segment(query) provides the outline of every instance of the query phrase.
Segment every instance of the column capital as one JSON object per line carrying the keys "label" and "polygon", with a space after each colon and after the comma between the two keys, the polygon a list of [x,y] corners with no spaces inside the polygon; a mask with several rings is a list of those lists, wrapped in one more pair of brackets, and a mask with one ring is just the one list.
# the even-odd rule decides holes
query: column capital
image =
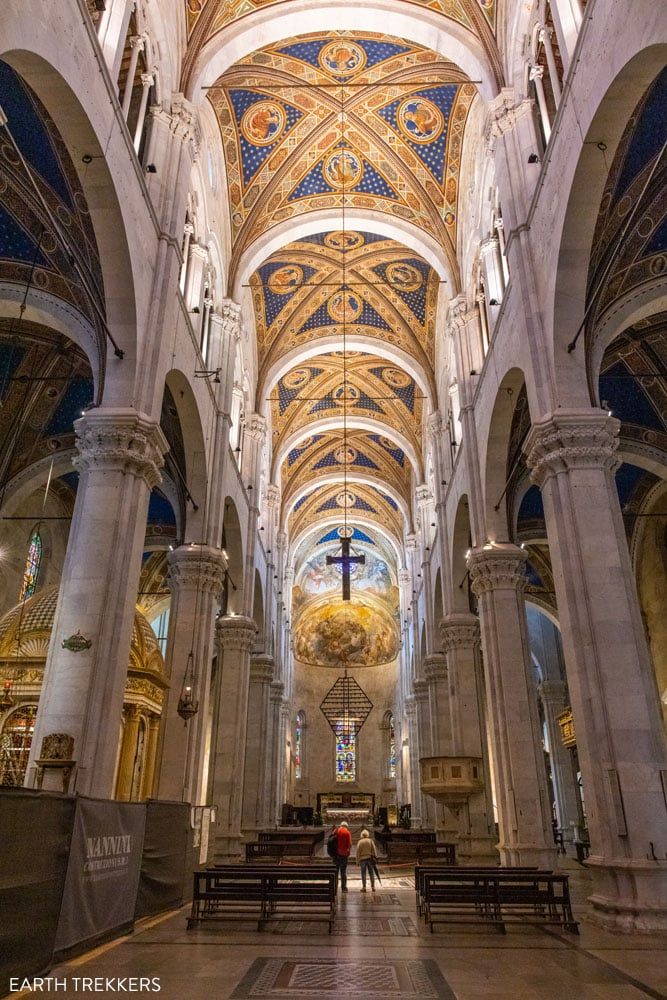
{"label": "column capital", "polygon": [[425,680],[429,683],[447,679],[447,664],[445,655],[442,653],[431,653],[425,657],[423,665]]}
{"label": "column capital", "polygon": [[256,442],[261,442],[266,434],[267,424],[266,418],[256,413],[249,415],[245,425],[245,434]]}
{"label": "column capital", "polygon": [[194,590],[213,594],[217,596],[222,592],[225,571],[227,563],[222,551],[209,546],[193,543],[180,546],[167,554],[168,565],[167,584],[172,593],[182,590]]}
{"label": "column capital", "polygon": [[473,648],[480,644],[480,626],[478,617],[474,614],[458,613],[453,613],[440,620],[439,628],[443,649],[446,653],[463,648]]}
{"label": "column capital", "polygon": [[132,49],[136,49],[140,52],[145,49],[146,39],[145,35],[140,34],[130,37],[130,46]]}
{"label": "column capital", "polygon": [[231,299],[227,298],[221,300],[220,309],[220,314],[222,318],[223,327],[224,331],[239,339],[241,335],[241,307]]}
{"label": "column capital", "polygon": [[499,252],[500,243],[497,236],[493,235],[490,235],[482,240],[479,245],[480,256],[484,257],[490,254]]}
{"label": "column capital", "polygon": [[454,333],[464,328],[467,322],[467,316],[468,306],[467,301],[464,295],[459,295],[448,302],[447,325],[451,332]]}
{"label": "column capital", "polygon": [[435,410],[427,417],[427,430],[432,439],[443,433],[443,421],[441,412],[439,410]]}
{"label": "column capital", "polygon": [[547,680],[539,683],[538,687],[538,691],[545,705],[550,705],[558,709],[565,709],[565,703],[566,685],[564,681],[559,681]]}
{"label": "column capital", "polygon": [[244,615],[223,615],[217,619],[215,628],[217,639],[223,650],[239,650],[245,652],[250,652],[254,645],[257,632],[257,626],[253,619]]}
{"label": "column capital", "polygon": [[532,112],[532,101],[527,99],[517,102],[514,87],[502,88],[497,96],[489,102],[487,122],[487,137],[491,140],[501,137],[514,128],[519,120]]}
{"label": "column capital", "polygon": [[412,685],[415,701],[423,701],[428,699],[428,691],[429,685],[427,680],[419,678],[413,679]]}
{"label": "column capital", "polygon": [[399,584],[403,586],[408,586],[411,582],[411,575],[409,571],[405,569],[401,569],[398,574]]}
{"label": "column capital", "polygon": [[531,481],[540,487],[552,476],[577,469],[601,469],[612,473],[621,463],[616,453],[619,442],[620,421],[600,410],[565,410],[554,413],[533,424],[523,449],[531,474]]}
{"label": "column capital", "polygon": [[496,590],[509,589],[523,592],[526,584],[525,565],[529,554],[523,549],[510,543],[487,543],[487,545],[472,549],[467,558],[467,566],[469,570],[472,590],[476,596]]}
{"label": "column capital", "polygon": [[275,679],[271,681],[270,688],[270,699],[273,704],[279,704],[282,702],[285,688],[284,682]]}
{"label": "column capital", "polygon": [[154,73],[150,72],[145,72],[140,75],[141,82],[143,87],[147,89],[153,85],[155,81]]}
{"label": "column capital", "polygon": [[413,531],[405,535],[405,546],[407,550],[416,550],[417,546],[417,536]]}
{"label": "column capital", "polygon": [[106,409],[89,410],[74,423],[78,453],[71,462],[80,472],[91,471],[121,472],[143,478],[150,490],[156,487],[162,482],[160,471],[169,445],[158,423],[145,415],[130,409]]}
{"label": "column capital", "polygon": [[198,113],[194,105],[186,99],[183,93],[178,92],[172,95],[169,107],[170,126],[173,133],[184,142],[188,140],[192,141],[194,151],[198,154],[201,144],[201,132]]}
{"label": "column capital", "polygon": [[281,490],[278,485],[271,483],[266,487],[265,501],[268,507],[274,510],[279,509],[281,501]]}
{"label": "column capital", "polygon": [[422,507],[433,501],[433,497],[428,484],[423,483],[416,487],[415,492],[415,496],[416,502],[419,507]]}
{"label": "column capital", "polygon": [[250,660],[250,680],[252,681],[270,684],[273,680],[274,670],[274,658],[270,654],[260,653],[252,653]]}

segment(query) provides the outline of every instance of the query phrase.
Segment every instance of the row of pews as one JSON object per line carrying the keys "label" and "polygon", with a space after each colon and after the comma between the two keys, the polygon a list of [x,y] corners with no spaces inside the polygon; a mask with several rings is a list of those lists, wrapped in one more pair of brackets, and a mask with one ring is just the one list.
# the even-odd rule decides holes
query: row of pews
{"label": "row of pews", "polygon": [[257,841],[246,843],[245,848],[245,854],[246,862],[265,860],[279,861],[285,858],[300,858],[313,859],[316,855],[324,842],[324,828],[313,830],[283,830],[259,832]]}
{"label": "row of pews", "polygon": [[432,932],[436,923],[470,923],[492,926],[505,934],[507,922],[557,925],[574,934],[579,934],[578,925],[573,916],[569,892],[568,876],[529,867],[475,868],[417,865],[415,869],[415,887],[417,911],[425,920]]}

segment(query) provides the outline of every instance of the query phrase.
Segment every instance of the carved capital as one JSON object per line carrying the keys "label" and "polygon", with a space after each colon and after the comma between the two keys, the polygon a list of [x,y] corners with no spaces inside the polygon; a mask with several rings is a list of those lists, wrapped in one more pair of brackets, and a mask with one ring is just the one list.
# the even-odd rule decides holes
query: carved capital
{"label": "carved capital", "polygon": [[429,415],[427,419],[427,430],[432,439],[434,439],[443,432],[443,423],[442,416],[439,410],[436,410]]}
{"label": "carved capital", "polygon": [[417,538],[416,534],[411,532],[405,535],[405,546],[407,550],[416,550],[417,546]]}
{"label": "carved capital", "polygon": [[404,586],[409,586],[411,582],[411,573],[407,570],[404,569],[399,571],[398,576],[399,581],[399,585]]}
{"label": "carved capital", "polygon": [[532,482],[541,487],[551,476],[582,469],[597,469],[613,472],[621,463],[617,453],[619,441],[620,421],[599,410],[563,411],[552,414],[544,420],[536,422],[529,432],[523,451],[530,469]]}
{"label": "carved capital", "polygon": [[439,627],[442,645],[445,653],[464,648],[473,648],[480,644],[480,629],[478,617],[471,614],[459,613],[449,615],[441,620]]}
{"label": "carved capital", "polygon": [[284,683],[282,681],[274,680],[271,683],[270,699],[272,704],[281,706],[283,698],[285,687]]}
{"label": "carved capital", "polygon": [[531,81],[538,80],[542,80],[544,76],[544,67],[540,65],[531,65],[529,72],[529,78]]}
{"label": "carved capital", "polygon": [[413,694],[417,702],[422,702],[428,699],[428,691],[429,685],[426,679],[417,678],[412,681]]}
{"label": "carved capital", "polygon": [[120,472],[144,479],[149,489],[157,487],[163,481],[159,470],[163,467],[163,458],[170,447],[157,422],[132,410],[108,410],[100,409],[89,411],[74,423],[78,453],[73,457],[72,464],[81,472],[95,471]]}
{"label": "carved capital", "polygon": [[538,686],[538,691],[544,704],[556,711],[562,711],[566,706],[566,684],[562,681],[543,681]]}
{"label": "carved capital", "polygon": [[179,92],[172,95],[169,111],[171,119],[171,129],[174,134],[183,141],[192,141],[194,150],[198,153],[201,143],[201,132],[198,113],[195,107]]}
{"label": "carved capital", "polygon": [[517,123],[524,117],[532,113],[533,102],[528,98],[516,103],[514,88],[503,88],[495,99],[488,103],[487,136],[493,144],[494,139],[501,137],[516,127]]}
{"label": "carved capital", "polygon": [[511,589],[523,592],[526,584],[525,565],[528,557],[526,551],[517,546],[507,543],[500,543],[472,549],[467,558],[467,566],[469,570],[472,590],[476,596],[497,590]]}
{"label": "carved capital", "polygon": [[480,242],[479,248],[480,254],[483,257],[493,254],[498,253],[499,251],[500,244],[497,236],[489,236]]}
{"label": "carved capital", "polygon": [[220,307],[220,313],[222,320],[223,332],[227,333],[240,340],[241,333],[241,307],[231,299],[222,299]]}
{"label": "carved capital", "polygon": [[147,89],[154,85],[155,79],[154,74],[149,72],[140,74],[140,78],[143,88]]}
{"label": "carved capital", "polygon": [[257,627],[254,620],[245,616],[232,614],[219,617],[216,623],[216,638],[223,650],[238,650],[242,652],[250,652],[253,648],[257,632]]}
{"label": "carved capital", "polygon": [[250,678],[251,682],[271,684],[274,672],[274,659],[272,655],[261,653],[251,655],[250,664]]}
{"label": "carved capital", "polygon": [[467,302],[465,296],[460,295],[450,301],[448,305],[447,323],[449,330],[453,333],[464,328],[467,321]]}
{"label": "carved capital", "polygon": [[136,49],[140,52],[144,50],[146,41],[145,36],[141,35],[135,35],[130,38],[130,46],[132,49]]}
{"label": "carved capital", "polygon": [[426,506],[433,501],[433,497],[427,484],[422,484],[416,487],[415,494],[416,503],[420,507]]}
{"label": "carved capital", "polygon": [[424,661],[424,675],[427,682],[431,683],[447,679],[447,666],[445,654],[440,653],[434,653],[427,656]]}
{"label": "carved capital", "polygon": [[253,413],[249,417],[245,425],[245,435],[258,442],[263,441],[266,431],[266,419],[259,414]]}
{"label": "carved capital", "polygon": [[281,492],[280,487],[274,484],[269,484],[266,490],[265,501],[268,507],[276,511],[280,507],[281,499]]}
{"label": "carved capital", "polygon": [[221,550],[195,543],[176,548],[168,554],[168,565],[167,584],[172,592],[183,590],[199,591],[213,594],[217,596],[222,592],[226,560]]}

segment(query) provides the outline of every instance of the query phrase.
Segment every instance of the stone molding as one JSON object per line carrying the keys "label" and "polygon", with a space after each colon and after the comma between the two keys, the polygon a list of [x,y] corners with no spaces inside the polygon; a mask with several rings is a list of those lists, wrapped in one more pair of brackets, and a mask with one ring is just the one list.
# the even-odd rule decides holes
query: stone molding
{"label": "stone molding", "polygon": [[284,682],[279,680],[273,679],[271,683],[270,699],[273,704],[278,704],[282,703],[285,687]]}
{"label": "stone molding", "polygon": [[262,653],[252,653],[250,661],[250,680],[256,682],[269,684],[273,681],[274,669],[274,658],[270,654]]}
{"label": "stone molding", "polygon": [[427,417],[427,430],[431,438],[437,438],[437,436],[442,434],[443,430],[443,421],[442,416],[439,410],[435,410]]}
{"label": "stone molding", "polygon": [[268,507],[276,511],[280,507],[281,499],[281,490],[279,486],[275,484],[269,484],[266,489],[265,500]]}
{"label": "stone molding", "polygon": [[170,447],[158,423],[133,410],[112,410],[96,409],[88,412],[74,423],[78,453],[72,459],[72,463],[79,472],[95,471],[110,472],[120,472],[142,478],[151,491],[162,483],[160,471],[164,463],[164,456]]}
{"label": "stone molding", "polygon": [[600,410],[566,411],[551,414],[546,418],[533,424],[523,449],[530,471],[531,481],[540,487],[551,477],[561,473],[584,469],[597,469],[612,472],[620,466],[621,460],[616,454],[619,444],[620,421]]}
{"label": "stone molding", "polygon": [[451,300],[448,305],[447,322],[447,328],[453,333],[465,327],[468,317],[468,305],[464,295],[459,295]]}
{"label": "stone molding", "polygon": [[418,506],[425,506],[432,502],[433,498],[428,484],[421,484],[415,488],[415,499]]}
{"label": "stone molding", "polygon": [[440,621],[439,628],[443,650],[447,653],[460,649],[474,648],[480,644],[480,625],[477,616],[470,614],[460,613],[449,615]]}
{"label": "stone molding", "polygon": [[494,545],[485,546],[471,550],[467,558],[467,565],[470,575],[472,592],[477,596],[497,590],[510,589],[523,592],[526,586],[525,566],[528,556],[527,552],[519,547],[509,543],[498,543]]}
{"label": "stone molding", "polygon": [[489,254],[499,252],[500,248],[499,237],[491,235],[482,240],[479,245],[479,252],[482,257],[486,256]]}
{"label": "stone molding", "polygon": [[538,686],[538,692],[544,703],[549,705],[562,712],[567,707],[566,702],[566,686],[564,681],[542,681]]}
{"label": "stone molding", "polygon": [[260,442],[263,440],[266,433],[267,423],[265,418],[259,414],[253,412],[249,417],[245,425],[245,434],[255,441]]}
{"label": "stone molding", "polygon": [[194,543],[181,546],[168,553],[168,571],[166,582],[172,593],[181,590],[197,590],[217,596],[222,592],[225,572],[227,563],[222,550]]}
{"label": "stone molding", "polygon": [[414,696],[417,701],[421,701],[428,698],[428,682],[424,679],[418,678],[413,680],[412,685]]}
{"label": "stone molding", "polygon": [[398,572],[399,585],[404,586],[409,586],[411,582],[411,573],[407,570],[403,569]]}
{"label": "stone molding", "polygon": [[238,650],[242,652],[251,652],[256,639],[257,627],[253,619],[242,615],[226,615],[218,618],[216,624],[216,638],[223,650]]}
{"label": "stone molding", "polygon": [[[148,112],[152,118],[162,122],[174,136],[183,142],[191,141],[194,157],[198,156],[201,145],[201,132],[198,113],[195,107],[180,92],[172,95],[171,101],[168,109],[158,105],[149,108]],[[190,234],[194,234],[194,229],[190,228]]]}
{"label": "stone molding", "polygon": [[433,653],[426,656],[423,665],[424,675],[428,684],[442,680],[446,680],[447,676],[447,664],[445,655],[442,653]]}

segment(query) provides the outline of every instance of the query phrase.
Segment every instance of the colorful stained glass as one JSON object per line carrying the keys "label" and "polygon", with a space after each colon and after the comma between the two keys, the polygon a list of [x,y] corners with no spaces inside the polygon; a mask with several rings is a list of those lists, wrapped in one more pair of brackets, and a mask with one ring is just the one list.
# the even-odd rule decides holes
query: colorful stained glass
{"label": "colorful stained glass", "polygon": [[396,776],[396,744],[394,719],[393,715],[389,715],[389,744],[388,767],[388,774],[390,779],[394,779]]}
{"label": "colorful stained glass", "polygon": [[24,570],[22,584],[19,598],[19,602],[24,600],[32,596],[36,589],[43,550],[41,537],[36,530],[31,537],[29,545],[28,554]]}
{"label": "colorful stained glass", "polygon": [[302,754],[303,732],[303,718],[302,713],[298,713],[296,718],[295,741],[295,751],[294,755],[295,769],[295,777],[297,780],[302,778]]}
{"label": "colorful stained glass", "polygon": [[354,782],[356,779],[356,737],[354,732],[345,731],[342,721],[336,725],[336,782]]}

